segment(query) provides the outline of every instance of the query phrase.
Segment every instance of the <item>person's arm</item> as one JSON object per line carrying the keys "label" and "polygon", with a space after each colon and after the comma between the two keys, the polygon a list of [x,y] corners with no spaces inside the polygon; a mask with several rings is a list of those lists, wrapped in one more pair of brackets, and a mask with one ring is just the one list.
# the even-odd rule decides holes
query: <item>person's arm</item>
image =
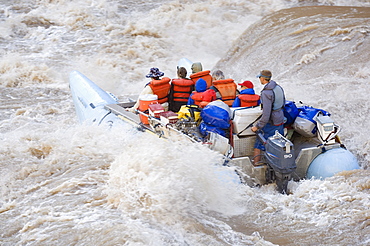
{"label": "person's arm", "polygon": [[214,101],[218,99],[216,95],[216,92],[214,90],[210,90],[209,93],[209,97],[208,101],[210,102]]}
{"label": "person's arm", "polygon": [[257,122],[256,127],[259,129],[263,128],[269,121],[270,119],[272,109],[273,99],[273,93],[270,89],[269,91],[265,91],[262,93],[261,94],[262,102],[264,102],[263,104],[262,115],[261,119]]}
{"label": "person's arm", "polygon": [[239,97],[236,97],[232,105],[232,107],[240,107],[240,101]]}
{"label": "person's arm", "polygon": [[171,103],[173,102],[173,94],[174,86],[171,82],[171,85],[168,96],[168,102]]}
{"label": "person's arm", "polygon": [[213,89],[211,90],[215,91],[216,99],[214,100],[221,100],[222,98],[222,97],[218,89],[216,89],[218,88],[212,85],[209,89]]}
{"label": "person's arm", "polygon": [[139,99],[141,95],[152,94],[154,94],[150,86],[145,86],[144,88],[139,95],[138,99],[133,107],[129,108],[128,110],[132,112],[135,112],[136,109],[138,109],[139,105],[140,104]]}
{"label": "person's arm", "polygon": [[194,105],[194,100],[190,97],[194,94],[191,94],[188,99],[187,105]]}

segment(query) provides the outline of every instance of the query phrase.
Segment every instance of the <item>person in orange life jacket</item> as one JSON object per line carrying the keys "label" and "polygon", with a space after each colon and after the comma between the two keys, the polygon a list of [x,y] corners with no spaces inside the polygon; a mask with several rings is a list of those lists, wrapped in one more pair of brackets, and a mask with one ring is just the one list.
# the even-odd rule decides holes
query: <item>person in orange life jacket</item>
{"label": "person in orange life jacket", "polygon": [[[212,74],[212,81],[224,80],[225,78],[224,73],[220,70],[215,70]],[[215,90],[217,98],[221,100],[221,95],[218,89],[213,85],[209,88]],[[236,91],[236,95],[238,95],[240,93],[237,89]]]}
{"label": "person in orange life jacket", "polygon": [[178,67],[177,72],[178,78],[171,81],[171,86],[169,96],[169,110],[176,112],[178,112],[180,109],[182,105],[186,105],[188,100],[191,93],[194,89],[194,85],[195,83],[191,80],[186,78],[187,74],[187,70],[183,67]]}
{"label": "person in orange life jacket", "polygon": [[[216,81],[225,79],[224,73],[220,70],[217,70],[212,73],[212,81]],[[221,100],[221,95],[218,89],[212,84],[213,85],[209,88],[215,91],[216,93],[216,98],[219,100]]]}
{"label": "person in orange life jacket", "polygon": [[242,83],[237,84],[241,86],[241,90],[239,95],[236,98],[232,105],[232,107],[252,107],[259,106],[260,104],[260,96],[255,94],[254,87],[253,83],[250,81],[245,81]]}
{"label": "person in orange life jacket", "polygon": [[197,105],[202,108],[204,107],[209,103],[215,100],[216,100],[216,94],[214,90],[208,89],[207,88],[207,83],[204,79],[200,78],[201,79],[198,79],[195,85],[195,91],[191,94],[187,103],[187,105]]}
{"label": "person in orange life jacket", "polygon": [[213,77],[212,86],[209,88],[212,89],[216,92],[217,98],[223,101],[230,107],[234,101],[239,92],[237,89],[237,85],[235,84],[233,79],[225,79],[225,77],[222,71],[220,70],[215,70],[212,75]]}
{"label": "person in orange life jacket", "polygon": [[207,70],[203,71],[203,68],[201,63],[199,62],[195,62],[197,63],[193,63],[191,68],[192,70],[192,74],[190,75],[190,79],[194,81],[194,84],[200,78],[204,79],[206,81],[207,85],[207,90],[212,84],[212,77],[210,74],[210,70]]}
{"label": "person in orange life jacket", "polygon": [[[166,77],[163,77],[161,80],[160,77],[164,76],[164,72],[160,72],[158,68],[151,68],[149,74],[146,75],[146,78],[151,78],[152,80],[148,83],[147,83],[142,91],[139,96],[149,94],[154,94],[158,96],[158,102],[161,103],[165,110],[166,112],[168,109],[168,95],[170,88],[170,78]],[[128,109],[128,111],[135,112],[135,111],[139,106],[139,101],[138,99],[134,106]]]}
{"label": "person in orange life jacket", "polygon": [[[264,87],[261,93],[261,97],[262,115],[259,121],[250,129],[254,132],[260,129],[261,130],[265,139],[269,137],[274,135],[276,130],[283,135],[284,133],[284,118],[283,107],[285,104],[285,95],[282,87],[278,85],[275,81],[271,80],[272,74],[269,70],[262,70],[257,76]],[[260,161],[261,150],[265,150],[263,143],[257,137],[254,147],[254,164]]]}

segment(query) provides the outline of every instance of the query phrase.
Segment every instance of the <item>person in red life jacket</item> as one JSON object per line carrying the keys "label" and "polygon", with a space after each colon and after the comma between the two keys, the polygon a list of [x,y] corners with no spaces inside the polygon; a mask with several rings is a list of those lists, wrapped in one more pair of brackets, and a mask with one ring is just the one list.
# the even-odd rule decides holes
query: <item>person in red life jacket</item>
{"label": "person in red life jacket", "polygon": [[254,87],[253,83],[250,81],[245,81],[242,83],[237,84],[241,86],[241,90],[239,95],[236,98],[232,105],[232,107],[252,107],[259,106],[260,104],[260,96],[255,94]]}
{"label": "person in red life jacket", "polygon": [[[147,94],[154,94],[158,96],[158,103],[161,103],[165,110],[167,111],[168,109],[168,94],[171,86],[170,83],[170,78],[166,77],[163,77],[161,80],[160,77],[164,76],[164,75],[163,71],[162,73],[158,68],[151,68],[149,74],[146,75],[146,78],[151,78],[152,80],[148,83],[147,83],[142,91],[139,96]],[[129,111],[134,112],[139,106],[139,101],[138,99],[134,106],[128,109]]]}
{"label": "person in red life jacket", "polygon": [[204,79],[200,78],[201,79],[198,79],[195,85],[195,91],[191,94],[187,103],[189,105],[196,105],[202,108],[206,106],[209,103],[215,100],[216,100],[216,95],[215,91],[211,89],[207,89],[207,83]]}
{"label": "person in red life jacket", "polygon": [[201,63],[199,62],[195,62],[197,63],[193,63],[191,68],[192,70],[192,74],[190,75],[190,79],[194,81],[194,84],[200,78],[204,79],[206,81],[207,85],[207,90],[212,84],[212,77],[210,73],[210,70],[207,70],[203,71],[203,68]]}
{"label": "person in red life jacket", "polygon": [[194,89],[194,85],[195,83],[191,80],[186,78],[187,74],[187,70],[183,67],[179,67],[177,70],[178,79],[172,79],[171,84],[171,86],[169,96],[169,110],[173,111],[174,112],[178,112],[180,109],[182,105],[186,105],[190,96],[190,95]]}

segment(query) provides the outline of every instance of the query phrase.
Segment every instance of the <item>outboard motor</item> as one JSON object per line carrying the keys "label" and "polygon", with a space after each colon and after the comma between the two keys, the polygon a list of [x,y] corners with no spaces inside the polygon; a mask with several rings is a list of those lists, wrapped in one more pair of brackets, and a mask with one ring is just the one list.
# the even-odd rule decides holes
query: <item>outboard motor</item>
{"label": "outboard motor", "polygon": [[264,144],[265,148],[264,156],[266,160],[268,167],[266,173],[266,178],[267,182],[271,182],[275,180],[277,185],[277,189],[280,193],[285,194],[287,193],[287,186],[289,181],[292,177],[292,173],[294,172],[296,168],[294,150],[294,146],[292,142],[283,136],[276,130],[275,135],[270,137],[266,140],[261,133],[258,133],[258,137],[261,139]]}

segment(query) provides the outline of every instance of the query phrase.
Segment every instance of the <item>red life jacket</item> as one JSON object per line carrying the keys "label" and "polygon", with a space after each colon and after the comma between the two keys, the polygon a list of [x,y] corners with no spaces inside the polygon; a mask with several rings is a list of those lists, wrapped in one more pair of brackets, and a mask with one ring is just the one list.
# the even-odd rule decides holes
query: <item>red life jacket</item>
{"label": "red life jacket", "polygon": [[188,79],[173,79],[171,83],[172,85],[172,97],[173,101],[178,102],[187,102],[190,95],[193,89],[194,83],[192,80]]}
{"label": "red life jacket", "polygon": [[166,77],[164,77],[160,80],[152,80],[149,84],[154,94],[156,94],[158,97],[158,103],[162,103],[161,104],[168,101],[168,94],[171,86],[169,82],[170,82],[170,78]]}
{"label": "red life jacket", "polygon": [[228,106],[232,106],[233,103],[236,97],[237,85],[235,84],[233,79],[225,79],[221,80],[213,81],[213,84],[218,90],[221,95],[221,100],[225,102]]}
{"label": "red life jacket", "polygon": [[216,94],[214,90],[210,89],[207,90],[203,92],[193,92],[192,96],[191,97],[194,101],[195,105],[197,105],[203,108],[204,107],[209,103],[215,100],[216,100]]}
{"label": "red life jacket", "polygon": [[194,85],[199,78],[203,78],[206,81],[207,85],[207,90],[212,84],[212,76],[210,74],[210,70],[204,70],[206,71],[201,71],[190,75],[191,80],[194,82]]}
{"label": "red life jacket", "polygon": [[249,107],[258,106],[258,102],[260,98],[260,96],[255,94],[251,95],[252,94],[239,94],[238,97],[240,100],[240,107]]}

